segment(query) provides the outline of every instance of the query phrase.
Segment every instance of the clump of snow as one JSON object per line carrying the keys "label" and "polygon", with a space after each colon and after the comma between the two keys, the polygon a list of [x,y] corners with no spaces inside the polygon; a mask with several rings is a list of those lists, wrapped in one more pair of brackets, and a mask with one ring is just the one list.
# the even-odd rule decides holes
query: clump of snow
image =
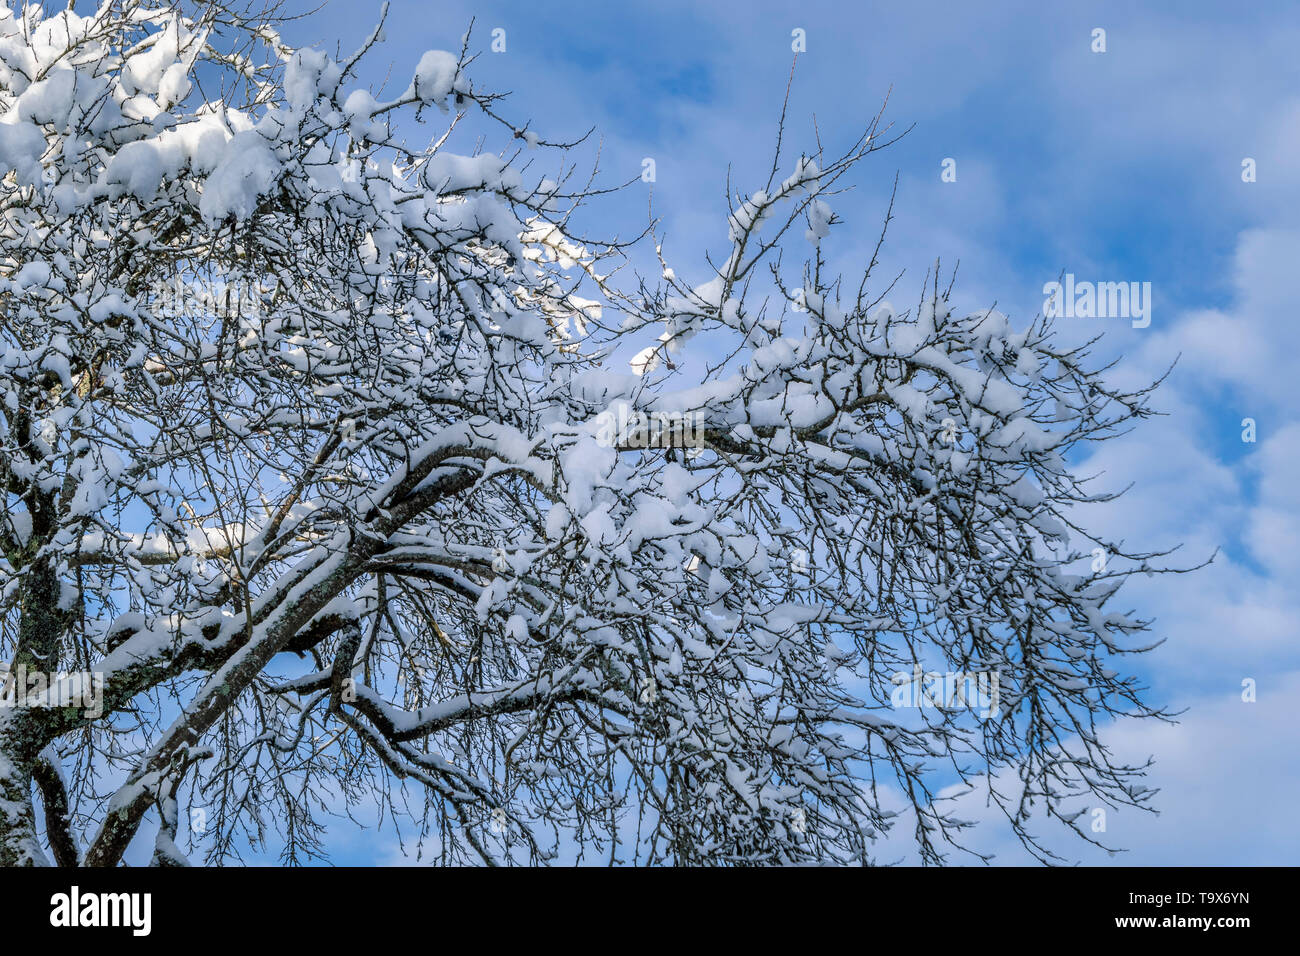
{"label": "clump of snow", "polygon": [[661,349],[657,346],[650,346],[637,353],[629,362],[634,373],[639,376],[645,376],[659,367],[661,360]]}
{"label": "clump of snow", "polygon": [[805,234],[807,239],[815,244],[828,235],[830,230],[830,225],[833,214],[829,204],[817,199],[811,201],[807,211],[809,227]]}
{"label": "clump of snow", "polygon": [[458,59],[447,51],[432,50],[424,53],[417,66],[409,92],[414,95],[425,105],[437,105],[445,111],[447,107],[446,101],[448,96],[457,86],[458,74]]}
{"label": "clump of snow", "polygon": [[227,143],[215,168],[205,181],[199,207],[204,219],[210,223],[217,223],[232,216],[237,220],[244,220],[251,216],[257,207],[260,198],[269,192],[281,170],[281,165],[263,137],[259,133],[250,131],[236,135]]}

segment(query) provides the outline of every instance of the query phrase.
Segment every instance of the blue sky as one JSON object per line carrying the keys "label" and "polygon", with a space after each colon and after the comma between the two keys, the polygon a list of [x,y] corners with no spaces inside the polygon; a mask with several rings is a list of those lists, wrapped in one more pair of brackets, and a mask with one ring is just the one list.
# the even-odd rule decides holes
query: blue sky
{"label": "blue sky", "polygon": [[[605,184],[635,179],[646,156],[657,161],[653,200],[667,237],[664,252],[679,275],[699,282],[708,277],[702,253],[726,242],[725,182],[746,193],[763,185],[791,62],[791,30],[806,31],[788,111],[793,149],[813,149],[813,120],[829,152],[852,141],[890,95],[886,118],[909,134],[862,164],[834,209],[846,221],[832,233],[834,259],[850,276],[868,260],[896,173],[900,192],[880,274],[906,269],[896,301],[903,308],[915,301],[927,266],[959,261],[956,302],[971,309],[994,304],[1022,324],[1042,309],[1043,285],[1066,271],[1086,280],[1151,282],[1151,326],[1135,330],[1123,319],[1064,319],[1066,338],[1108,333],[1099,353],[1120,359],[1114,376],[1130,385],[1159,376],[1177,356],[1180,364],[1154,402],[1165,413],[1088,461],[1111,488],[1134,485],[1128,497],[1093,512],[1093,528],[1153,549],[1181,543],[1188,564],[1223,549],[1212,566],[1191,576],[1135,581],[1128,596],[1167,643],[1135,666],[1160,704],[1187,711],[1178,726],[1120,725],[1109,738],[1121,757],[1156,756],[1159,815],[1110,813],[1105,837],[1130,851],[1113,859],[1082,844],[1053,843],[1080,862],[1096,864],[1293,864],[1300,861],[1300,822],[1292,811],[1300,785],[1300,755],[1292,701],[1300,701],[1300,556],[1300,419],[1293,396],[1300,341],[1291,282],[1300,257],[1300,13],[1292,4],[1126,3],[653,3],[395,2],[383,45],[371,56],[366,81],[404,86],[423,49],[453,49],[474,17],[475,84],[512,92],[502,111],[552,139],[574,138],[596,126]],[[291,42],[351,50],[374,24],[380,4],[338,0],[284,32]],[[364,832],[344,818],[330,828],[336,863],[404,863],[391,828]],[[630,234],[645,223],[647,187],[639,183],[599,203],[588,222]],[[975,844],[1007,863],[1026,860],[990,815]],[[506,52],[489,52],[495,28],[505,29]],[[1257,422],[1257,442],[1240,440],[1246,417]],[[956,182],[939,178],[946,157],[956,161]],[[1240,700],[1247,677],[1258,685],[1254,704]],[[1255,160],[1257,182],[1242,182],[1244,159]],[[1095,28],[1106,30],[1106,52],[1091,50]],[[963,815],[983,820],[982,803]]]}

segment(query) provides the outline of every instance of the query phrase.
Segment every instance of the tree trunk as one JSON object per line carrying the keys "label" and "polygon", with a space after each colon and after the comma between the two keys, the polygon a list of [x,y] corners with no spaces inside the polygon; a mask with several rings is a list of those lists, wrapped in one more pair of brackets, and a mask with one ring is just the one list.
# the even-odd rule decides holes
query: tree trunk
{"label": "tree trunk", "polygon": [[50,865],[38,841],[31,791],[32,771],[31,759],[23,757],[7,726],[11,722],[12,710],[0,714],[0,867]]}

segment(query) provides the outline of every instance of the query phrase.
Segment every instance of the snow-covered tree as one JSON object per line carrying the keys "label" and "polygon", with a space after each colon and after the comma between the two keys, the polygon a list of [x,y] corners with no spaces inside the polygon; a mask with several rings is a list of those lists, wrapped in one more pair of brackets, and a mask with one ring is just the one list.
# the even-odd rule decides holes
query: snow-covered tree
{"label": "snow-covered tree", "polygon": [[[580,210],[602,190],[574,176],[570,149],[506,118],[501,98],[473,84],[471,47],[425,54],[386,95],[357,77],[381,30],[346,59],[285,45],[273,12],[139,0],[107,0],[95,10],[0,6],[0,472],[3,483],[0,637],[10,667],[0,719],[0,862],[116,865],[138,834],[161,865],[226,859],[278,829],[289,861],[324,852],[327,814],[370,799],[413,823],[424,848],[443,861],[697,863],[869,862],[878,837],[906,820],[925,859],[939,862],[964,828],[944,799],[963,787],[982,791],[1044,858],[1031,824],[1051,815],[1093,840],[1070,797],[1143,806],[1142,768],[1115,764],[1098,736],[1114,713],[1158,716],[1114,659],[1141,649],[1147,622],[1111,607],[1122,582],[1153,559],[1078,527],[1078,504],[1096,500],[1071,453],[1148,414],[1145,396],[1108,387],[1085,347],[1062,346],[1043,319],[1017,330],[997,311],[957,316],[935,274],[912,310],[893,310],[867,274],[844,286],[823,259],[837,182],[885,141],[878,118],[843,155],[776,156],[763,188],[730,201],[728,247],[694,286],[663,262],[661,279],[623,282],[637,252],[579,234]],[[983,703],[924,692],[916,708],[897,707],[901,674],[992,674]]]}

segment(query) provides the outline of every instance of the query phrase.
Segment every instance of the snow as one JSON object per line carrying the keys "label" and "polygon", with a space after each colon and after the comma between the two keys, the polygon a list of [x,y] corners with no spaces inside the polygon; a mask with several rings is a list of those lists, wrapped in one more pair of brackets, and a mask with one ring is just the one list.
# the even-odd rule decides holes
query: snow
{"label": "snow", "polygon": [[232,137],[225,146],[215,167],[206,179],[198,208],[208,224],[216,224],[232,216],[238,221],[245,220],[253,214],[260,199],[267,194],[282,170],[272,150],[257,132],[245,132]]}
{"label": "snow", "polygon": [[0,165],[15,171],[21,185],[34,185],[40,183],[42,178],[40,159],[46,148],[46,139],[37,127],[25,122],[12,122],[16,117],[12,113],[0,118]]}
{"label": "snow", "polygon": [[458,61],[456,57],[444,51],[431,50],[424,53],[417,66],[409,92],[414,95],[423,103],[427,105],[434,104],[446,110],[446,97],[457,87],[458,71]]}
{"label": "snow", "polygon": [[643,376],[652,372],[659,367],[661,360],[661,349],[657,346],[650,346],[637,353],[628,363],[636,375]]}
{"label": "snow", "polygon": [[812,200],[809,205],[808,212],[809,227],[805,237],[816,245],[822,239],[829,235],[831,218],[833,214],[829,205],[821,200]]}
{"label": "snow", "polygon": [[[1078,708],[1124,679],[1101,661],[1141,624],[1106,610],[1116,579],[1061,571],[1076,492],[1068,451],[1112,422],[1048,339],[995,311],[956,316],[944,301],[864,312],[848,294],[787,253],[830,261],[831,187],[845,166],[801,156],[716,217],[730,242],[709,266],[654,261],[645,289],[622,288],[608,248],[573,234],[559,180],[565,158],[529,128],[474,112],[468,138],[435,113],[474,104],[476,91],[450,52],[424,53],[404,94],[382,102],[349,65],[262,34],[244,39],[284,69],[255,111],[201,99],[209,71],[228,82],[252,65],[195,61],[205,36],[162,5],[120,15],[116,5],[95,18],[0,11],[0,164],[10,171],[0,261],[8,333],[0,344],[4,430],[32,406],[27,435],[0,434],[7,474],[21,487],[0,525],[4,600],[21,608],[35,552],[55,568],[60,606],[75,613],[109,695],[181,701],[135,714],[112,807],[163,799],[166,824],[154,843],[159,859],[184,863],[165,783],[219,719],[292,749],[339,732],[351,759],[384,761],[472,814],[509,805],[512,826],[555,825],[554,793],[612,779],[644,806],[670,766],[690,785],[676,825],[736,862],[810,862],[810,844],[770,824],[818,806],[835,820],[805,819],[835,861],[862,862],[866,853],[835,835],[881,813],[857,775],[882,745],[904,782],[955,746],[978,755],[984,729],[968,714],[885,716],[890,673],[917,658],[1005,671],[1001,720],[1024,720],[1022,702],[1050,693]],[[136,278],[174,271],[224,290],[265,283],[235,311],[214,295],[175,314]],[[628,423],[690,423],[692,446],[630,448]],[[327,632],[309,662],[284,650],[313,628]],[[334,700],[333,679],[354,679],[357,700]],[[52,532],[35,516],[35,501],[55,509]]]}

